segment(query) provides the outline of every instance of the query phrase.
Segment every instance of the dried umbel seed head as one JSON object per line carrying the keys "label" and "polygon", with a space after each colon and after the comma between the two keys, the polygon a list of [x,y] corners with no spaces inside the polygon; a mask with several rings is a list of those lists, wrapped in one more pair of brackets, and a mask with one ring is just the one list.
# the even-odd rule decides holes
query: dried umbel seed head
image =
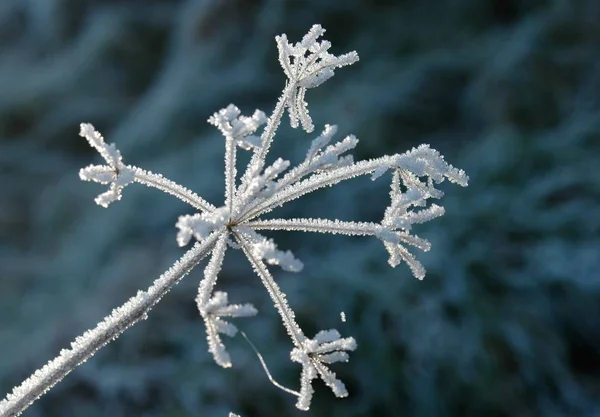
{"label": "dried umbel seed head", "polygon": [[[350,153],[359,142],[352,134],[335,143],[336,126],[328,124],[312,142],[303,161],[290,169],[290,161],[279,158],[267,166],[266,159],[284,113],[288,109],[292,127],[302,126],[308,133],[314,129],[304,98],[307,90],[321,85],[334,75],[334,69],[358,62],[356,51],[335,57],[329,53],[330,42],[317,40],[326,32],[318,25],[314,25],[299,43],[290,44],[284,34],[276,38],[280,62],[288,81],[269,119],[258,109],[250,116],[243,116],[236,106],[230,105],[213,114],[208,121],[220,130],[225,140],[225,187],[223,203],[215,206],[191,191],[161,176],[124,163],[120,153],[113,144],[106,144],[103,137],[89,124],[81,124],[81,133],[105,160],[106,165],[91,165],[79,171],[81,179],[108,185],[109,189],[97,198],[96,202],[105,207],[120,199],[126,186],[137,182],[180,198],[193,209],[193,213],[181,216],[177,222],[177,244],[184,246],[196,241],[188,251],[146,291],[142,291],[73,343],[71,347],[30,377],[0,404],[0,417],[17,415],[36,399],[97,350],[139,320],[180,280],[206,257],[210,258],[199,286],[196,302],[205,324],[210,352],[219,366],[229,367],[233,364],[220,335],[234,336],[238,330],[230,320],[254,316],[258,311],[250,304],[230,304],[228,293],[214,290],[228,247],[242,251],[270,297],[293,344],[291,359],[302,366],[299,392],[277,385],[298,398],[297,407],[305,411],[310,407],[313,379],[321,378],[339,398],[349,395],[344,385],[329,368],[331,363],[347,361],[357,342],[351,337],[342,337],[336,329],[322,330],[309,339],[295,320],[295,315],[267,266],[276,265],[287,271],[300,272],[304,264],[289,251],[280,250],[275,242],[259,233],[263,231],[294,231],[365,236],[372,236],[380,240],[390,255],[389,262],[392,267],[405,261],[418,279],[424,278],[425,269],[407,247],[429,250],[429,242],[412,234],[413,226],[443,215],[443,208],[427,201],[441,198],[443,193],[434,186],[446,180],[466,187],[468,178],[464,172],[449,165],[439,153],[425,144],[404,153],[355,162]],[[390,205],[382,211],[382,222],[358,222],[316,218],[260,219],[263,215],[306,194],[363,175],[371,175],[374,180],[391,171]],[[238,148],[252,153],[248,166],[238,182],[236,164]]]}

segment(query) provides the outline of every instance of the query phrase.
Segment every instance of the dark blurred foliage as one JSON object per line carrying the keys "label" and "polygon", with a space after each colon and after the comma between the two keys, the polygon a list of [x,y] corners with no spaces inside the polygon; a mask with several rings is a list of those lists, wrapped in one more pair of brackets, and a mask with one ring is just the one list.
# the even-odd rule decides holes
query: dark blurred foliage
{"label": "dark blurred foliage", "polygon": [[[1,0],[0,9],[0,390],[5,393],[138,290],[144,289],[182,253],[175,243],[175,218],[190,211],[176,199],[139,187],[128,187],[122,201],[105,210],[92,203],[102,187],[79,183],[77,169],[100,159],[77,134],[80,121],[91,122],[121,149],[126,162],[167,175],[217,204],[222,197],[223,140],[205,119],[232,101],[248,115],[257,107],[270,112],[284,83],[273,37],[282,32],[297,41],[313,23],[323,24],[336,54],[356,49],[362,59],[307,96],[317,129],[327,122],[340,125],[340,134],[355,133],[360,140],[357,157],[402,152],[420,143],[429,143],[472,177],[469,188],[446,187],[446,215],[420,229],[433,243],[433,251],[420,257],[429,271],[424,281],[416,281],[405,266],[389,269],[384,250],[377,241],[287,233],[276,236],[281,247],[291,249],[307,266],[300,275],[276,274],[307,332],[335,326],[360,344],[349,363],[336,368],[351,392],[349,399],[336,399],[321,383],[310,413],[296,411],[293,398],[270,385],[250,347],[240,337],[230,341],[234,368],[223,371],[212,362],[193,300],[202,269],[191,274],[140,323],[104,349],[31,407],[24,416],[226,416],[229,409],[245,416],[407,416],[571,417],[600,415],[600,180],[600,3],[596,0],[353,0],[338,1],[218,0],[141,1],[91,0]],[[288,359],[291,345],[260,283],[238,253],[227,257],[221,283],[235,301],[255,303],[262,314],[240,324],[264,355],[276,379],[296,388],[299,368]],[[387,180],[360,180],[320,192],[290,205],[276,214],[379,221],[387,201]],[[273,153],[297,161],[314,137],[282,128]],[[349,319],[340,323],[341,310]]]}

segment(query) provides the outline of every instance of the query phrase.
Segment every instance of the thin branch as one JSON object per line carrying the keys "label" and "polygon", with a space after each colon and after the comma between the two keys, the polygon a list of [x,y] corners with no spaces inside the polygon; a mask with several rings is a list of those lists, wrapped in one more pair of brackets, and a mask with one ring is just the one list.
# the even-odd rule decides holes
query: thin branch
{"label": "thin branch", "polygon": [[241,181],[240,190],[244,190],[251,178],[253,172],[257,171],[257,167],[264,162],[268,153],[269,149],[282,118],[290,92],[295,88],[295,84],[288,84],[284,90],[275,107],[272,114],[269,118],[266,126],[260,138],[260,146],[256,148],[246,169]]}
{"label": "thin branch", "polygon": [[228,232],[222,232],[213,249],[211,258],[204,270],[204,277],[199,285],[196,301],[199,309],[204,308],[208,303],[217,280],[218,274],[221,270],[223,261],[227,247]]}
{"label": "thin branch", "polygon": [[267,155],[274,137],[277,129],[281,121],[288,99],[289,94],[296,88],[296,83],[292,82],[287,84],[271,116],[268,121],[267,125],[261,136],[261,146],[254,155],[258,160],[265,161]]}
{"label": "thin branch", "polygon": [[237,146],[233,138],[234,137],[226,136],[225,165],[225,205],[231,214],[235,189],[236,173],[237,175],[236,166],[236,162]]}
{"label": "thin branch", "polygon": [[252,243],[239,234],[232,232],[240,244],[243,251],[254,270],[261,279],[271,298],[278,312],[282,319],[283,323],[295,346],[301,349],[302,343],[306,337],[296,322],[294,313],[289,306],[285,298],[285,294],[281,290],[270,273],[262,260],[257,258],[253,253],[251,248]]}
{"label": "thin branch", "polygon": [[369,236],[376,235],[378,231],[382,229],[380,224],[369,222],[359,222],[309,218],[295,218],[293,219],[281,219],[259,220],[251,221],[244,224],[246,226],[254,230],[275,230],[298,231],[338,234],[360,236]]}
{"label": "thin branch", "polygon": [[296,396],[300,396],[299,392],[286,387],[281,384],[274,379],[270,372],[262,355],[244,332],[240,330],[240,333],[245,339],[254,351],[258,358],[269,380],[273,385],[282,390],[288,393]]}
{"label": "thin branch", "polygon": [[139,183],[159,190],[174,196],[193,207],[201,211],[212,211],[217,208],[192,191],[166,178],[159,174],[155,174],[137,167],[130,166],[135,175],[134,180]]}

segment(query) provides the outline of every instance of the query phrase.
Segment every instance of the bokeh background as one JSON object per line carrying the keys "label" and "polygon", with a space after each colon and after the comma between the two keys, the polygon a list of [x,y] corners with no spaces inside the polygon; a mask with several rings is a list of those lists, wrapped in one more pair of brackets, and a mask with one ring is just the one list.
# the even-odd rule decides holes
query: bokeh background
{"label": "bokeh background", "polygon": [[[183,252],[175,243],[177,216],[191,211],[175,198],[138,186],[128,187],[122,200],[105,210],[92,202],[104,187],[78,181],[78,169],[101,160],[78,134],[80,121],[91,122],[121,149],[126,162],[166,175],[218,204],[222,199],[223,139],[205,120],[214,112],[232,102],[249,115],[256,107],[270,113],[286,80],[278,65],[274,36],[283,32],[296,42],[314,22],[324,25],[335,54],[358,50],[361,60],[306,96],[318,131],[326,123],[339,124],[341,136],[353,132],[360,140],[355,156],[363,158],[404,151],[421,143],[429,143],[472,177],[468,188],[444,186],[446,214],[416,231],[433,242],[432,252],[419,255],[429,273],[422,283],[413,278],[405,265],[390,269],[383,246],[373,239],[285,233],[272,236],[306,263],[301,275],[274,272],[308,334],[330,326],[356,338],[359,346],[349,363],[334,368],[350,388],[350,398],[339,400],[320,382],[311,411],[303,413],[294,408],[295,398],[271,386],[250,346],[240,337],[227,341],[235,367],[225,371],[212,362],[194,300],[202,268],[189,275],[140,323],[104,349],[26,411],[25,417],[58,416],[225,416],[232,410],[246,417],[293,416],[600,417],[600,3],[596,0],[284,0],[1,0],[0,5],[0,392],[7,392],[139,289],[144,289]],[[235,302],[252,302],[261,310],[258,318],[237,321],[261,351],[275,377],[287,386],[298,387],[299,366],[289,361],[290,343],[261,284],[239,254],[230,252],[219,284]],[[368,178],[320,191],[273,213],[279,216],[324,216],[350,220],[379,220],[388,201],[388,177],[372,183]],[[314,135],[282,128],[272,155],[299,161]]]}

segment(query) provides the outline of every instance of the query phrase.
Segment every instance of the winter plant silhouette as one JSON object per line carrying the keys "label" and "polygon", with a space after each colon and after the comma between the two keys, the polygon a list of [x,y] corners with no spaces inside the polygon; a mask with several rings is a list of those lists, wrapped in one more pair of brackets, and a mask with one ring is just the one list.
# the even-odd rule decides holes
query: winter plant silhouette
{"label": "winter plant silhouette", "polygon": [[[148,311],[176,284],[202,260],[210,255],[195,301],[206,327],[209,350],[220,367],[231,367],[231,361],[220,335],[234,336],[238,330],[228,319],[257,315],[257,310],[250,304],[229,304],[227,292],[213,291],[228,247],[242,250],[267,291],[292,341],[291,359],[302,366],[299,391],[285,390],[298,396],[296,407],[308,411],[313,393],[312,379],[321,378],[338,398],[349,395],[344,385],[328,367],[331,363],[348,361],[348,352],[357,348],[353,337],[342,337],[336,329],[322,330],[311,338],[305,335],[267,265],[277,265],[287,271],[300,272],[304,266],[292,253],[279,250],[274,242],[257,232],[263,230],[278,230],[373,236],[381,240],[389,255],[389,263],[393,268],[404,260],[416,278],[422,279],[425,274],[424,268],[406,246],[428,251],[430,242],[411,233],[413,224],[423,223],[444,214],[443,208],[434,204],[427,205],[427,199],[439,199],[444,194],[433,186],[447,179],[464,187],[469,179],[464,172],[446,163],[441,155],[425,144],[404,153],[356,162],[347,154],[359,141],[351,135],[331,145],[337,126],[326,125],[321,134],[314,139],[303,161],[288,171],[289,162],[280,158],[267,166],[265,160],[286,108],[293,128],[300,124],[307,133],[314,129],[304,98],[307,90],[319,86],[334,75],[334,69],[358,62],[356,51],[337,56],[329,54],[330,42],[317,40],[326,30],[315,24],[299,43],[289,44],[286,34],[276,37],[280,63],[287,78],[287,83],[271,117],[258,110],[250,117],[242,116],[238,107],[230,105],[211,116],[208,121],[219,129],[225,138],[225,189],[224,204],[216,207],[191,191],[161,176],[124,163],[121,155],[114,144],[107,144],[91,124],[82,124],[80,133],[105,161],[106,165],[91,165],[79,171],[81,179],[108,185],[108,190],[97,197],[96,203],[105,207],[119,199],[127,186],[137,182],[171,194],[189,204],[197,212],[178,218],[177,244],[185,246],[195,239],[193,246],[145,291],[140,291],[96,326],[79,337],[56,358],[34,373],[0,403],[0,417],[16,416],[70,372],[93,355],[100,348],[147,315]],[[302,218],[261,220],[260,216],[290,201],[316,190],[357,176],[370,174],[373,180],[391,170],[390,205],[386,208],[381,223],[353,222],[313,218]],[[236,161],[237,146],[253,154],[242,177],[237,180]],[[265,124],[262,135],[254,135]]]}

